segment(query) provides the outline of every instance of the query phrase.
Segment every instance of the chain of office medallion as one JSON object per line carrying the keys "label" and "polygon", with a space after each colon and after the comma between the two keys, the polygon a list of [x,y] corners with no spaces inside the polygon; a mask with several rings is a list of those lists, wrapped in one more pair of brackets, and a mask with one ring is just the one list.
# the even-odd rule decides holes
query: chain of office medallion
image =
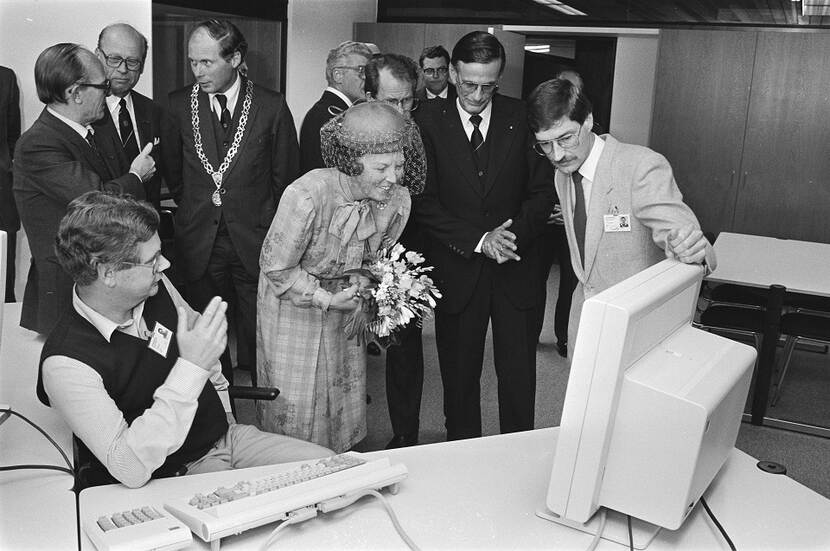
{"label": "chain of office medallion", "polygon": [[[233,141],[222,163],[216,172],[221,176],[227,169],[231,161],[236,154],[244,133],[252,101],[253,82],[248,79],[246,91],[239,122]],[[194,143],[197,154],[204,168],[209,175],[213,176],[214,172],[213,168],[206,156],[203,147],[198,112],[198,94],[199,86],[197,82],[193,87],[191,95],[191,104],[192,124],[194,136]],[[217,190],[221,185],[221,180],[217,185]]]}

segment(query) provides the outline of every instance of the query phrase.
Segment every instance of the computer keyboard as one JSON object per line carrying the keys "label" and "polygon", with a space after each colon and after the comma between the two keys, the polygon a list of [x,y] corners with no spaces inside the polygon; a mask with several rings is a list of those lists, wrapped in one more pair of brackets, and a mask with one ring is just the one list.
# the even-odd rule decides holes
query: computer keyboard
{"label": "computer keyboard", "polygon": [[397,493],[397,484],[407,476],[407,468],[401,464],[392,465],[387,458],[367,460],[353,452],[323,459],[287,465],[274,465],[274,472],[251,479],[245,476],[246,470],[234,471],[240,477],[235,484],[206,490],[187,497],[171,500],[164,504],[165,509],[184,523],[202,540],[209,542],[272,522],[289,519],[289,515],[301,513],[311,519],[318,511],[326,512],[350,505],[368,489],[379,490],[389,485],[391,493]]}
{"label": "computer keyboard", "polygon": [[85,532],[98,551],[146,551],[150,550],[171,551],[182,549],[192,543],[191,533],[187,526],[163,511],[149,505],[131,510],[113,513],[94,518],[85,519],[83,526]]}

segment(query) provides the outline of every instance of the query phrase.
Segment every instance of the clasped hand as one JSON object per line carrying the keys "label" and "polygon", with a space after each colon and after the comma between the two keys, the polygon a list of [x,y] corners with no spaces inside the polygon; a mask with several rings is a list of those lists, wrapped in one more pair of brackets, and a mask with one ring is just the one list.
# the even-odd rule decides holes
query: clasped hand
{"label": "clasped hand", "polygon": [[483,240],[481,249],[483,254],[501,264],[509,260],[519,261],[521,259],[515,252],[517,248],[516,242],[516,235],[507,229],[512,225],[512,219],[508,219],[504,223],[487,233]]}
{"label": "clasped hand", "polygon": [[217,363],[227,344],[227,321],[226,317],[227,303],[217,296],[213,298],[201,314],[189,318],[186,309],[181,306],[177,307],[178,321],[176,334],[180,357],[208,371]]}

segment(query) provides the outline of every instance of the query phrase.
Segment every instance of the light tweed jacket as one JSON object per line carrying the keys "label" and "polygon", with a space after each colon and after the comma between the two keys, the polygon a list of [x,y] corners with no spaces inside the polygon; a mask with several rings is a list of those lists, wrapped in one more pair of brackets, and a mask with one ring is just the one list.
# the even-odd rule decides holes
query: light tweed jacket
{"label": "light tweed jacket", "polygon": [[[585,262],[580,258],[573,227],[573,197],[570,175],[557,171],[555,175],[555,185],[562,206],[564,222],[573,267],[579,282],[574,292],[569,323],[569,348],[573,347],[584,300],[666,258],[664,251],[667,238],[670,230],[692,224],[699,229],[699,223],[695,215],[685,203],[675,181],[668,161],[661,155],[646,147],[622,143],[609,135],[604,135],[605,145],[597,166],[588,209],[585,237]],[[607,214],[630,214],[630,232],[605,232],[603,216]],[[706,258],[709,268],[714,269],[714,253],[708,244]]]}

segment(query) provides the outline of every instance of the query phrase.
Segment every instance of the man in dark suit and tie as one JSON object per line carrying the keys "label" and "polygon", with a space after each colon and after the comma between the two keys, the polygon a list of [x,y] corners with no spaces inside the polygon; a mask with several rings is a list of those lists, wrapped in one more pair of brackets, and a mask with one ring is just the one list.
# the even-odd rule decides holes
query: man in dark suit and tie
{"label": "man in dark suit and tie", "polygon": [[145,198],[144,183],[155,173],[155,162],[150,155],[151,145],[146,147],[130,162],[125,155],[120,143],[106,135],[96,136],[91,125],[105,114],[105,100],[110,86],[101,63],[93,53],[77,44],[61,43],[48,48],[41,53],[35,64],[35,79],[38,97],[47,106],[32,126],[19,139],[15,152],[14,175],[14,194],[32,254],[32,261],[24,294],[21,326],[47,335],[63,312],[71,307],[72,281],[59,265],[54,252],[54,242],[59,223],[72,199],[90,190],[104,190],[129,193],[138,198]]}
{"label": "man in dark suit and tie", "polygon": [[430,100],[438,98],[454,101],[457,96],[455,86],[449,82],[449,70],[450,56],[446,49],[440,45],[425,48],[422,52],[419,59],[419,63],[424,79],[424,87],[421,91],[419,98],[422,100]]}
{"label": "man in dark suit and tie", "polygon": [[[299,174],[299,149],[293,119],[283,95],[257,85],[238,71],[247,51],[247,43],[237,27],[226,20],[210,20],[198,24],[191,33],[188,45],[188,58],[196,83],[170,94],[170,111],[177,129],[176,138],[161,146],[173,149],[164,158],[179,159],[179,165],[171,170],[170,189],[178,205],[176,216],[176,240],[190,302],[200,309],[205,307],[213,296],[220,295],[237,307],[237,354],[255,366],[256,306],[260,251],[283,191]],[[223,373],[231,381],[232,373],[228,354],[223,357]]]}
{"label": "man in dark suit and tie", "polygon": [[444,392],[444,405],[448,440],[481,436],[480,379],[488,324],[492,323],[493,341],[498,388],[500,428],[503,433],[534,428],[536,327],[535,320],[540,274],[538,251],[534,241],[543,229],[553,200],[551,168],[539,162],[532,150],[524,102],[495,93],[506,61],[503,46],[494,36],[482,31],[464,35],[453,49],[449,74],[458,94],[456,101],[428,101],[415,112],[421,130],[428,161],[427,185],[422,196],[413,199],[417,220],[422,223],[431,239],[427,257],[435,266],[435,279],[444,296],[436,311],[436,335]]}
{"label": "man in dark suit and tie", "polygon": [[[103,64],[111,86],[111,95],[106,98],[107,114],[93,125],[97,132],[115,133],[115,137],[122,145],[128,159],[134,158],[143,147],[150,143],[156,143],[161,139],[163,119],[167,116],[164,109],[158,104],[134,90],[143,71],[148,49],[147,39],[132,26],[122,23],[106,26],[99,35],[96,53]],[[154,153],[158,170],[154,176],[145,183],[146,200],[160,209],[161,184],[165,166],[157,147]]]}
{"label": "man in dark suit and tie", "polygon": [[364,95],[365,66],[372,54],[370,49],[363,42],[345,41],[330,51],[327,57],[325,74],[328,85],[320,99],[310,108],[302,122],[300,133],[301,173],[317,168],[324,168],[320,148],[320,128],[334,116],[344,111]]}
{"label": "man in dark suit and tie", "polygon": [[0,231],[5,231],[8,236],[6,262],[7,270],[6,281],[0,283],[5,286],[5,302],[15,302],[14,290],[15,280],[16,236],[20,226],[20,221],[13,195],[12,186],[12,162],[15,145],[20,135],[21,128],[19,98],[19,91],[15,74],[10,68],[0,67]]}

